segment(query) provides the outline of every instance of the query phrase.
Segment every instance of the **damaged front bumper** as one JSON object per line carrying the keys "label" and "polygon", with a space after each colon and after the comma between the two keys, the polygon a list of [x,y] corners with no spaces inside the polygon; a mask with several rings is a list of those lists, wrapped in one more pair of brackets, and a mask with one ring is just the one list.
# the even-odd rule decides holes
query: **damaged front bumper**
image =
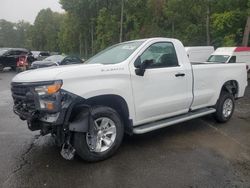
{"label": "damaged front bumper", "polygon": [[23,120],[27,120],[28,128],[32,131],[40,130],[41,135],[45,135],[50,133],[55,136],[57,145],[62,148],[61,153],[62,157],[68,160],[72,160],[75,154],[75,149],[72,143],[72,136],[74,132],[85,132],[89,131],[90,123],[91,121],[93,124],[90,107],[86,104],[84,99],[76,95],[62,89],[61,90],[62,81],[53,81],[49,82],[29,83],[12,83],[11,86],[12,95],[14,102],[13,111]]}
{"label": "damaged front bumper", "polygon": [[[62,81],[52,81],[50,82],[22,83],[17,83],[13,82],[11,85],[12,96],[14,101],[13,111],[23,120],[27,120],[28,127],[31,131],[40,130],[42,134],[46,134],[50,132],[56,131],[58,126],[63,129],[68,129],[68,125],[69,117],[68,112],[73,109],[71,107],[78,98],[79,101],[79,97],[71,93],[59,88],[55,88],[57,86],[54,84],[62,84]],[[52,91],[53,87],[57,90]],[[49,88],[50,90],[46,89]]]}

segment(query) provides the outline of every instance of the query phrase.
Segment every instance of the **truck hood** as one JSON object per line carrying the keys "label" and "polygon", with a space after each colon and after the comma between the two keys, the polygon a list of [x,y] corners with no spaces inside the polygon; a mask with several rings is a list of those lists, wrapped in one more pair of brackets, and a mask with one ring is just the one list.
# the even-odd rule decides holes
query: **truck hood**
{"label": "truck hood", "polygon": [[57,79],[57,75],[67,72],[82,71],[83,75],[85,71],[88,71],[88,73],[90,69],[94,69],[105,66],[101,64],[83,64],[81,65],[77,64],[79,65],[74,65],[56,66],[50,67],[37,69],[31,70],[26,71],[18,74],[12,79],[12,82],[34,82],[45,81],[49,81]]}

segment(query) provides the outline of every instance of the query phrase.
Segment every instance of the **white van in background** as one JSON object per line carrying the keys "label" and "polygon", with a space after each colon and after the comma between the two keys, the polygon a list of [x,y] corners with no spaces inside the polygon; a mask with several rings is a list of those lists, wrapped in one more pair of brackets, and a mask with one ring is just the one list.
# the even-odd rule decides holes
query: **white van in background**
{"label": "white van in background", "polygon": [[191,46],[193,47],[189,46],[191,47],[185,47],[185,49],[189,58],[190,62],[198,63],[207,61],[207,60],[214,51],[214,47],[212,46]]}
{"label": "white van in background", "polygon": [[249,72],[250,68],[250,47],[220,47],[222,48],[217,48],[215,52],[209,57],[208,62],[225,63],[246,63],[247,65],[247,69]]}

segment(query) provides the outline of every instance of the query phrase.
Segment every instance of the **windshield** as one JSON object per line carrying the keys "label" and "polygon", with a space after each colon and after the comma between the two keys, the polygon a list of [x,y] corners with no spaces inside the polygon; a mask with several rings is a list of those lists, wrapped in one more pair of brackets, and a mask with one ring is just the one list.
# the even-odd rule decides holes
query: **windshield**
{"label": "windshield", "polygon": [[120,63],[128,58],[144,41],[140,40],[142,41],[136,41],[123,43],[112,46],[102,51],[88,60],[86,63],[93,64],[97,63],[100,64],[115,64]]}
{"label": "windshield", "polygon": [[228,55],[211,55],[208,60],[208,62],[213,62],[224,63],[228,61],[226,60],[228,60],[230,56]]}
{"label": "windshield", "polygon": [[0,50],[0,55],[2,55],[9,50]]}
{"label": "windshield", "polygon": [[65,57],[66,56],[58,55],[52,55],[54,56],[50,56],[44,59],[43,61],[48,61],[57,62],[61,62]]}

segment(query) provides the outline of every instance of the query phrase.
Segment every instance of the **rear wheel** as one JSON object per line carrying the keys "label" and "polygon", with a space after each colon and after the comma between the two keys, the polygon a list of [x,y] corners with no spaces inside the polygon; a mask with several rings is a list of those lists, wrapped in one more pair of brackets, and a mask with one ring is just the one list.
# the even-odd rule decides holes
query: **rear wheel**
{"label": "rear wheel", "polygon": [[124,133],[124,129],[123,124],[118,113],[113,109],[108,107],[102,106],[97,106],[92,108],[92,114],[94,122],[94,130],[90,132],[86,133],[75,133],[74,140],[74,146],[79,156],[83,159],[90,162],[99,161],[106,159],[111,156],[116,152],[120,145],[122,141]]}
{"label": "rear wheel", "polygon": [[215,117],[218,122],[222,123],[226,122],[232,117],[234,110],[235,107],[235,103],[233,95],[228,92],[224,91],[223,90],[218,101],[216,105],[216,110]]}

